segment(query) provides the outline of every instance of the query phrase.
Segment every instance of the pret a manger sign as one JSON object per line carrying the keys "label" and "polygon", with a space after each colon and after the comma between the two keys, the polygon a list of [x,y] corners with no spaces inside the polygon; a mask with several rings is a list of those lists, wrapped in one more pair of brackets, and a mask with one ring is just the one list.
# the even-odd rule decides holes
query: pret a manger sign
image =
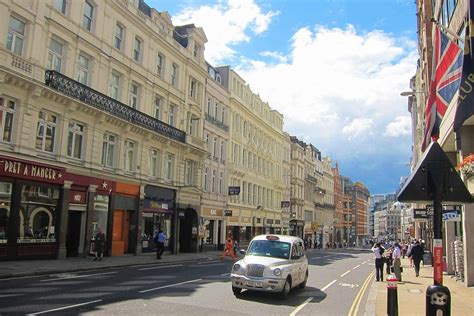
{"label": "pret a manger sign", "polygon": [[45,165],[39,164],[3,157],[0,156],[0,175],[31,180],[60,184],[64,182],[63,176],[65,172],[65,169]]}

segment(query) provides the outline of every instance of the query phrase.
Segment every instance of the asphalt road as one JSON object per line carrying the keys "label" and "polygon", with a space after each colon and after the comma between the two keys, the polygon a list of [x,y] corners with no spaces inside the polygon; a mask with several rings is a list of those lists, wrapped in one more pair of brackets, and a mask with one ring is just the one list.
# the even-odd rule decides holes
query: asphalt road
{"label": "asphalt road", "polygon": [[0,280],[0,315],[16,314],[93,315],[115,314],[130,315],[294,315],[346,315],[360,302],[359,314],[362,314],[365,304],[365,295],[361,295],[370,274],[374,269],[372,255],[367,252],[330,252],[309,250],[307,254],[310,266],[307,287],[303,290],[295,289],[285,301],[266,293],[245,291],[237,298],[232,293],[229,277],[232,264],[230,260],[223,262],[217,260],[195,263],[139,266],[73,273]]}

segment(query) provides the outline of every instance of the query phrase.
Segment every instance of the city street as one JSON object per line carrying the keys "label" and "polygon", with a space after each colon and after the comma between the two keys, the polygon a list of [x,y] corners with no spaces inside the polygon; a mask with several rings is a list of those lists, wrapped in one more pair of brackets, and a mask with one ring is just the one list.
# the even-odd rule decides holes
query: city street
{"label": "city street", "polygon": [[365,304],[364,290],[370,282],[366,282],[373,269],[372,255],[366,251],[325,250],[309,250],[307,254],[310,266],[310,275],[306,289],[294,289],[287,300],[281,300],[269,294],[254,292],[243,292],[238,298],[232,294],[229,276],[232,263],[229,259],[224,262],[217,260],[163,264],[117,268],[18,278],[0,280],[0,314],[29,314],[33,315],[48,314],[86,314],[90,315],[107,314],[228,315],[248,314],[253,315],[309,315],[313,314],[336,315],[347,314],[360,304],[359,314],[363,311]]}

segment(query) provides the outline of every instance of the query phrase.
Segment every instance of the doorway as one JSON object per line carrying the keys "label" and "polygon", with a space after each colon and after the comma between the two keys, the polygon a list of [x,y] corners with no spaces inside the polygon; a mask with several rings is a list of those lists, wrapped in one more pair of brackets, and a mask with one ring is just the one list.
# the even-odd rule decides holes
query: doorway
{"label": "doorway", "polygon": [[185,210],[185,214],[184,218],[181,218],[179,224],[179,252],[197,252],[198,232],[198,217],[196,211],[193,209],[189,208]]}
{"label": "doorway", "polygon": [[81,231],[82,213],[84,212],[78,211],[70,211],[68,215],[68,224],[66,242],[66,257],[77,257],[79,252]]}

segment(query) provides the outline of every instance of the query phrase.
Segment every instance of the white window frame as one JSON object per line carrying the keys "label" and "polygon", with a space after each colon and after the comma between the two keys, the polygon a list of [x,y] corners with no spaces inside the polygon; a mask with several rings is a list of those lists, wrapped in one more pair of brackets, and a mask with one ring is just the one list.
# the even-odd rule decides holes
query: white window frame
{"label": "white window frame", "polygon": [[192,99],[196,100],[197,98],[197,92],[198,84],[196,79],[192,78],[190,80],[190,89],[189,94]]}
{"label": "white window frame", "polygon": [[161,174],[161,151],[155,148],[151,148],[150,151],[150,158],[149,175],[152,177],[156,178],[160,178]]}
{"label": "white window frame", "polygon": [[122,24],[117,22],[115,27],[114,34],[114,42],[113,44],[115,49],[122,51],[123,49],[124,36],[125,32],[125,28]]}
{"label": "white window frame", "polygon": [[[91,58],[87,55],[82,52],[80,52],[78,56],[77,65],[77,81],[85,85],[89,85],[90,78]],[[81,58],[87,63],[84,64],[81,63]]]}
{"label": "white window frame", "polygon": [[223,162],[225,159],[225,140],[221,140],[220,153],[220,158]]}
{"label": "white window frame", "polygon": [[[92,31],[94,19],[95,7],[90,1],[86,0],[84,2],[84,6],[82,20],[82,24],[81,24],[83,28],[89,31]],[[88,8],[89,6],[91,10],[90,15],[86,15],[86,8]]]}
{"label": "white window frame", "polygon": [[140,95],[140,88],[139,84],[133,81],[132,82],[130,86],[130,93],[129,106],[135,109],[139,109]]}
{"label": "white window frame", "polygon": [[66,13],[68,2],[67,0],[53,0],[53,8],[62,13],[62,14],[66,14]]}
{"label": "white window frame", "polygon": [[[74,121],[70,121],[68,125],[68,135],[67,152],[67,156],[71,158],[78,159],[83,159],[84,145],[85,125]],[[76,153],[76,146],[79,146],[79,151],[78,156]]]}
{"label": "white window frame", "polygon": [[172,64],[171,79],[171,85],[175,87],[177,87],[178,86],[179,66],[175,63]]}
{"label": "white window frame", "polygon": [[209,173],[209,169],[207,166],[204,170],[204,174],[203,181],[204,182],[203,186],[203,190],[206,192],[208,192],[208,181]]}
{"label": "white window frame", "polygon": [[135,170],[136,150],[137,144],[135,141],[129,140],[125,140],[124,143],[124,170],[127,172],[134,172]]}
{"label": "white window frame", "polygon": [[120,91],[121,75],[113,71],[111,72],[110,87],[110,92],[109,96],[114,99],[116,100],[120,100]]}
{"label": "white window frame", "polygon": [[108,133],[104,133],[103,135],[102,156],[102,165],[105,167],[113,168],[115,165],[115,160],[116,138],[117,140],[116,135]]}
{"label": "white window frame", "polygon": [[219,175],[219,194],[222,194],[224,191],[223,173],[224,172],[220,172]]}
{"label": "white window frame", "polygon": [[12,138],[15,120],[15,113],[16,101],[11,99],[3,97],[5,96],[0,96],[0,142],[10,143],[12,142]]}
{"label": "white window frame", "polygon": [[169,107],[168,120],[168,124],[172,126],[175,126],[176,120],[176,112],[177,106],[172,104],[171,103]]}
{"label": "white window frame", "polygon": [[163,77],[165,69],[165,57],[162,53],[158,53],[157,56],[157,75],[161,77]]}
{"label": "white window frame", "polygon": [[166,162],[165,160],[166,168],[166,172],[165,177],[166,175],[166,180],[171,181],[175,180],[174,179],[174,171],[175,157],[173,154],[169,153],[167,153],[166,156]]}
{"label": "white window frame", "polygon": [[133,46],[133,58],[137,63],[141,63],[142,58],[143,46],[143,40],[137,36],[135,36]]}
{"label": "white window frame", "polygon": [[[25,43],[26,23],[24,20],[23,20],[15,16],[11,15],[9,21],[8,32],[7,36],[6,45],[7,49],[13,53],[22,56],[23,54],[24,47]],[[23,33],[21,33],[21,30],[16,30],[11,27],[12,21],[13,20],[15,20],[20,23],[23,27]],[[17,50],[17,44],[19,40],[20,42],[19,50]]]}
{"label": "white window frame", "polygon": [[[61,72],[62,68],[62,64],[64,49],[65,46],[63,42],[56,39],[56,38],[52,37],[49,44],[48,49],[48,69],[50,69],[54,70],[58,72]],[[52,47],[53,41],[60,45],[61,46],[61,50],[60,52],[54,51]]]}
{"label": "white window frame", "polygon": [[[56,141],[56,137],[58,122],[58,115],[42,110],[40,110],[38,118],[37,130],[36,134],[35,143],[35,148],[41,151],[50,153],[54,153],[56,149],[55,143]],[[50,138],[52,143],[51,150],[47,150],[45,147],[47,139]],[[48,118],[50,117],[54,118],[54,121],[49,121]],[[41,143],[38,147],[37,140],[40,139]],[[48,131],[50,131],[51,136],[48,138]],[[41,136],[40,134],[41,129],[43,134]],[[42,113],[44,117],[41,118]]]}
{"label": "white window frame", "polygon": [[162,116],[163,104],[163,99],[161,96],[157,95],[155,95],[154,108],[154,118],[161,120]]}
{"label": "white window frame", "polygon": [[194,161],[188,159],[188,160],[185,161],[185,185],[189,185],[188,186],[194,185]]}
{"label": "white window frame", "polygon": [[212,170],[211,188],[211,192],[214,193],[216,192],[216,170]]}

